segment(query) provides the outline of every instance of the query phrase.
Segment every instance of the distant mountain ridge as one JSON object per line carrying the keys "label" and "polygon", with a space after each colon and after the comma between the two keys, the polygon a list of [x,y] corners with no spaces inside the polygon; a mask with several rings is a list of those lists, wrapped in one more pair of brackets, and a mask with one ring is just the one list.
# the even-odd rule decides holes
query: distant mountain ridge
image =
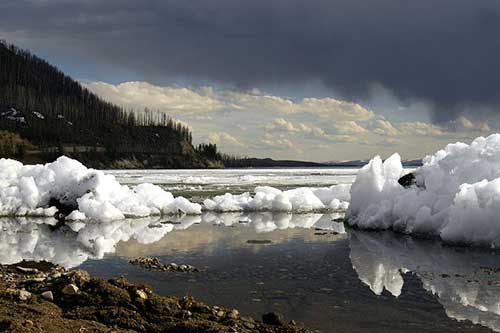
{"label": "distant mountain ridge", "polygon": [[224,160],[225,167],[240,168],[262,168],[283,167],[281,168],[290,167],[327,167],[329,164],[313,162],[294,160],[276,160],[269,158],[242,158],[238,159],[228,159]]}
{"label": "distant mountain ridge", "polygon": [[[247,167],[256,168],[260,167],[260,168],[283,167],[281,168],[291,167],[289,168],[298,167],[349,167],[358,168],[367,164],[370,160],[361,160],[343,161],[339,162],[335,161],[329,162],[315,162],[295,160],[276,160],[269,158],[242,158],[238,159],[223,160],[226,167],[243,168]],[[418,159],[414,160],[402,161],[403,166],[408,167],[417,167],[422,165],[422,160]]]}
{"label": "distant mountain ridge", "polygon": [[[354,160],[350,161],[346,161],[336,162],[338,161],[326,162],[325,164],[330,166],[349,167],[361,167],[365,165],[370,161],[368,160]],[[403,166],[408,167],[417,167],[422,165],[422,159],[416,159],[412,160],[408,160],[402,161]]]}

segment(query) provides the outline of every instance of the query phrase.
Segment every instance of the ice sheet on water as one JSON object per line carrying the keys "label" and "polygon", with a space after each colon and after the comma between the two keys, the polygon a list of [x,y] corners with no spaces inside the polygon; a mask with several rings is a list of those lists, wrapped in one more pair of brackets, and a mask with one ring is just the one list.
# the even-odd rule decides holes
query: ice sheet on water
{"label": "ice sheet on water", "polygon": [[106,173],[114,175],[122,184],[138,184],[146,182],[157,184],[161,184],[169,189],[174,186],[185,185],[187,186],[192,185],[198,186],[203,184],[203,188],[229,188],[229,193],[234,188],[242,187],[252,189],[257,186],[266,185],[277,187],[284,185],[291,188],[311,186],[320,187],[325,187],[340,183],[345,184],[350,184],[354,179],[358,169],[346,168],[295,168],[289,169],[283,168],[276,168],[258,169],[252,168],[250,169],[216,169],[150,170],[107,170]]}
{"label": "ice sheet on water", "polygon": [[377,156],[361,169],[351,189],[351,200],[347,215],[350,224],[363,228],[376,229],[395,229],[406,233],[435,235],[446,241],[495,247],[500,246],[500,172],[500,134],[494,134],[485,138],[480,136],[470,144],[460,143],[450,144],[433,155],[425,158],[423,166],[415,170],[417,185],[405,188],[398,184],[398,179],[404,174],[399,154],[394,154],[384,162]]}

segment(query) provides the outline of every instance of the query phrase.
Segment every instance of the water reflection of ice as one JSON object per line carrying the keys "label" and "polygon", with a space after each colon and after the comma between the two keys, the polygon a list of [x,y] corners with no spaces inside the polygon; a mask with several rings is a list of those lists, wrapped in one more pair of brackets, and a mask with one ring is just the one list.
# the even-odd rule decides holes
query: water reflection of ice
{"label": "water reflection of ice", "polygon": [[381,294],[384,289],[396,297],[401,294],[404,281],[402,273],[412,272],[420,278],[426,290],[438,296],[438,300],[444,307],[448,316],[458,320],[469,320],[476,324],[480,324],[500,332],[500,268],[500,263],[498,254],[475,250],[461,249],[445,247],[436,242],[426,241],[420,241],[406,237],[396,237],[390,233],[370,233],[355,231],[350,231],[350,255],[353,267],[361,280],[377,295]]}
{"label": "water reflection of ice", "polygon": [[152,243],[162,238],[165,234],[173,229],[172,224],[166,224],[159,228],[152,229],[148,226],[154,222],[152,218],[117,221],[106,223],[80,223],[70,224],[54,230],[55,219],[1,218],[0,223],[0,263],[5,264],[15,263],[23,260],[32,260],[39,261],[44,260],[59,264],[69,268],[77,266],[90,258],[102,258],[106,253],[113,252],[116,244],[120,241],[126,241],[133,238],[144,244]]}
{"label": "water reflection of ice", "polygon": [[345,233],[342,224],[333,221],[337,216],[333,214],[294,214],[265,212],[266,213],[244,213],[222,214],[206,213],[200,216],[194,216],[188,215],[165,218],[157,217],[111,221],[105,223],[88,221],[84,222],[70,222],[59,228],[55,228],[56,220],[49,218],[45,219],[35,218],[0,218],[0,264],[11,264],[24,260],[47,261],[62,265],[68,268],[75,267],[90,259],[102,259],[105,254],[115,252],[116,245],[120,242],[125,242],[133,239],[142,244],[151,244],[158,241],[174,230],[185,230],[196,224],[202,223],[225,226],[237,226],[243,228],[248,228],[254,232],[261,233],[293,228],[320,228]]}

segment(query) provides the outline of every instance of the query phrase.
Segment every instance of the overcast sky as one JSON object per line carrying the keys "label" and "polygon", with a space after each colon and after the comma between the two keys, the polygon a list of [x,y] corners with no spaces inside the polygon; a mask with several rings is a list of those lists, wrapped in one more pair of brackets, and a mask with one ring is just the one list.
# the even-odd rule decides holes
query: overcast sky
{"label": "overcast sky", "polygon": [[386,155],[397,150],[407,159],[429,154],[449,141],[467,140],[499,130],[500,95],[500,2],[496,0],[428,0],[412,1],[390,0],[188,0],[137,1],[133,0],[0,0],[0,38],[31,50],[60,68],[106,99],[128,107],[142,108],[146,106],[166,112],[191,126],[196,141],[215,141],[225,151],[242,155],[323,161],[368,158],[376,154]]}

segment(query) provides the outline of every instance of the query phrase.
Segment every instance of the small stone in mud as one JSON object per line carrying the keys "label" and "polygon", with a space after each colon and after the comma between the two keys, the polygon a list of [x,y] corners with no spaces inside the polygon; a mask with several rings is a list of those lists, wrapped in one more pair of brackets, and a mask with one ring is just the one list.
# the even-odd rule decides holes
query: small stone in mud
{"label": "small stone in mud", "polygon": [[42,298],[48,301],[52,302],[54,301],[54,297],[52,291],[46,291],[41,294],[41,296]]}
{"label": "small stone in mud", "polygon": [[146,292],[142,290],[136,290],[136,294],[139,298],[143,300],[147,300],[148,298],[148,296]]}
{"label": "small stone in mud", "polygon": [[21,266],[17,266],[16,269],[21,272],[24,273],[29,274],[33,274],[38,272],[38,269],[34,268],[26,268]]}
{"label": "small stone in mud", "polygon": [[18,297],[20,301],[26,301],[30,299],[31,299],[32,296],[31,293],[25,290],[19,290],[18,293]]}
{"label": "small stone in mud", "polygon": [[63,288],[61,292],[64,294],[69,295],[74,295],[78,293],[79,292],[79,288],[74,284],[68,284]]}
{"label": "small stone in mud", "polygon": [[43,277],[36,277],[29,279],[21,281],[22,283],[27,284],[31,284],[40,283],[44,282],[46,278],[42,276]]}
{"label": "small stone in mud", "polygon": [[227,312],[227,317],[230,319],[238,319],[240,315],[239,311],[235,309],[231,310],[228,314]]}
{"label": "small stone in mud", "polygon": [[273,242],[270,240],[247,240],[247,243],[250,244],[269,244]]}

